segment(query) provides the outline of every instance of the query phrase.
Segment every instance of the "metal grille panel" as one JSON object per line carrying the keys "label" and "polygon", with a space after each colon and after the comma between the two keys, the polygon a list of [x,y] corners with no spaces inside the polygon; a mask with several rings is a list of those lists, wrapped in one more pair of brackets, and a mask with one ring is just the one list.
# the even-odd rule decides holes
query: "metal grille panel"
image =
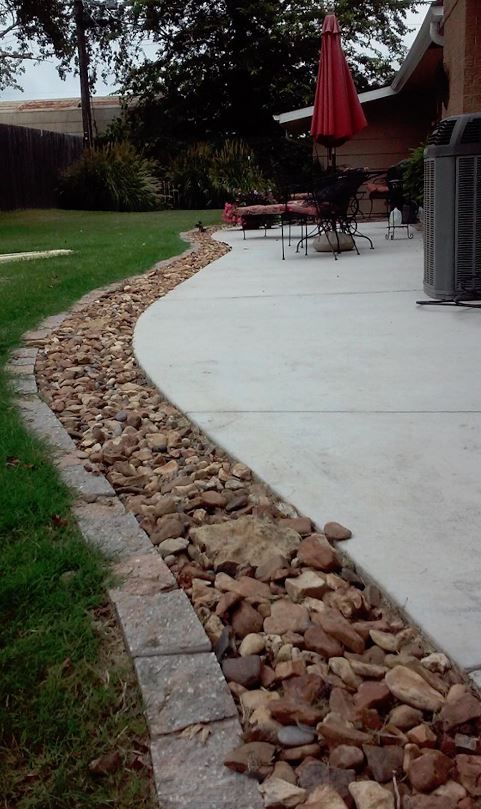
{"label": "metal grille panel", "polygon": [[455,243],[455,287],[458,292],[481,292],[481,156],[457,157],[456,186],[456,220]]}
{"label": "metal grille panel", "polygon": [[431,159],[426,159],[424,165],[424,284],[434,285],[435,249],[434,231],[435,223],[435,160]]}

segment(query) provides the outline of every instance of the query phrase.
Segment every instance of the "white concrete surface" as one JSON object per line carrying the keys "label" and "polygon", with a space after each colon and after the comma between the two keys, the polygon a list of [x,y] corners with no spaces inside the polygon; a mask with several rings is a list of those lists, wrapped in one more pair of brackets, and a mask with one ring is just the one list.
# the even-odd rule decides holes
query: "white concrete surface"
{"label": "white concrete surface", "polygon": [[252,467],[260,477],[322,527],[326,520],[339,520],[353,529],[354,537],[345,547],[357,564],[398,602],[435,643],[464,667],[481,668],[481,311],[415,305],[422,294],[422,239],[385,241],[382,224],[367,228],[376,243],[374,252],[360,240],[361,257],[344,253],[336,263],[329,254],[296,255],[292,247],[282,263],[278,233],[248,233],[245,243],[235,230],[218,235],[234,249],[150,307],[138,321],[133,344],[139,361],[155,384],[219,444]]}

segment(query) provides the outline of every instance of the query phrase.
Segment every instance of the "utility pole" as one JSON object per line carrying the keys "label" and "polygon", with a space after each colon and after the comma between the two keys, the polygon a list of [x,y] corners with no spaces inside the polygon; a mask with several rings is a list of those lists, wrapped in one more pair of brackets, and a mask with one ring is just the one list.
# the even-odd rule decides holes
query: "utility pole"
{"label": "utility pole", "polygon": [[93,130],[91,101],[89,81],[89,61],[86,36],[86,21],[83,0],[74,0],[74,11],[77,35],[80,82],[84,145],[89,148],[93,146]]}

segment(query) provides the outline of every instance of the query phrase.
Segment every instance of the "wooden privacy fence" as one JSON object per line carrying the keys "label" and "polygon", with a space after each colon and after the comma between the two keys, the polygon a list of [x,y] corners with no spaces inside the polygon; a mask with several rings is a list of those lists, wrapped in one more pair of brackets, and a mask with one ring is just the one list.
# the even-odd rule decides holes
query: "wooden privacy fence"
{"label": "wooden privacy fence", "polygon": [[41,208],[56,207],[57,203],[56,191],[60,172],[81,155],[83,148],[83,142],[81,137],[34,129],[0,124],[0,210],[9,210],[21,208]]}

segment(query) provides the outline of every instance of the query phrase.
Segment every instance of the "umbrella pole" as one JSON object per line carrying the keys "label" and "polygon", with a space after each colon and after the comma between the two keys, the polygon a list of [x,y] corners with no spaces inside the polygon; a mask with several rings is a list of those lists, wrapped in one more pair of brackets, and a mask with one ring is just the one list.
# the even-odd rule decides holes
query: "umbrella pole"
{"label": "umbrella pole", "polygon": [[336,150],[332,146],[328,146],[328,171],[330,171],[334,172],[336,169]]}

